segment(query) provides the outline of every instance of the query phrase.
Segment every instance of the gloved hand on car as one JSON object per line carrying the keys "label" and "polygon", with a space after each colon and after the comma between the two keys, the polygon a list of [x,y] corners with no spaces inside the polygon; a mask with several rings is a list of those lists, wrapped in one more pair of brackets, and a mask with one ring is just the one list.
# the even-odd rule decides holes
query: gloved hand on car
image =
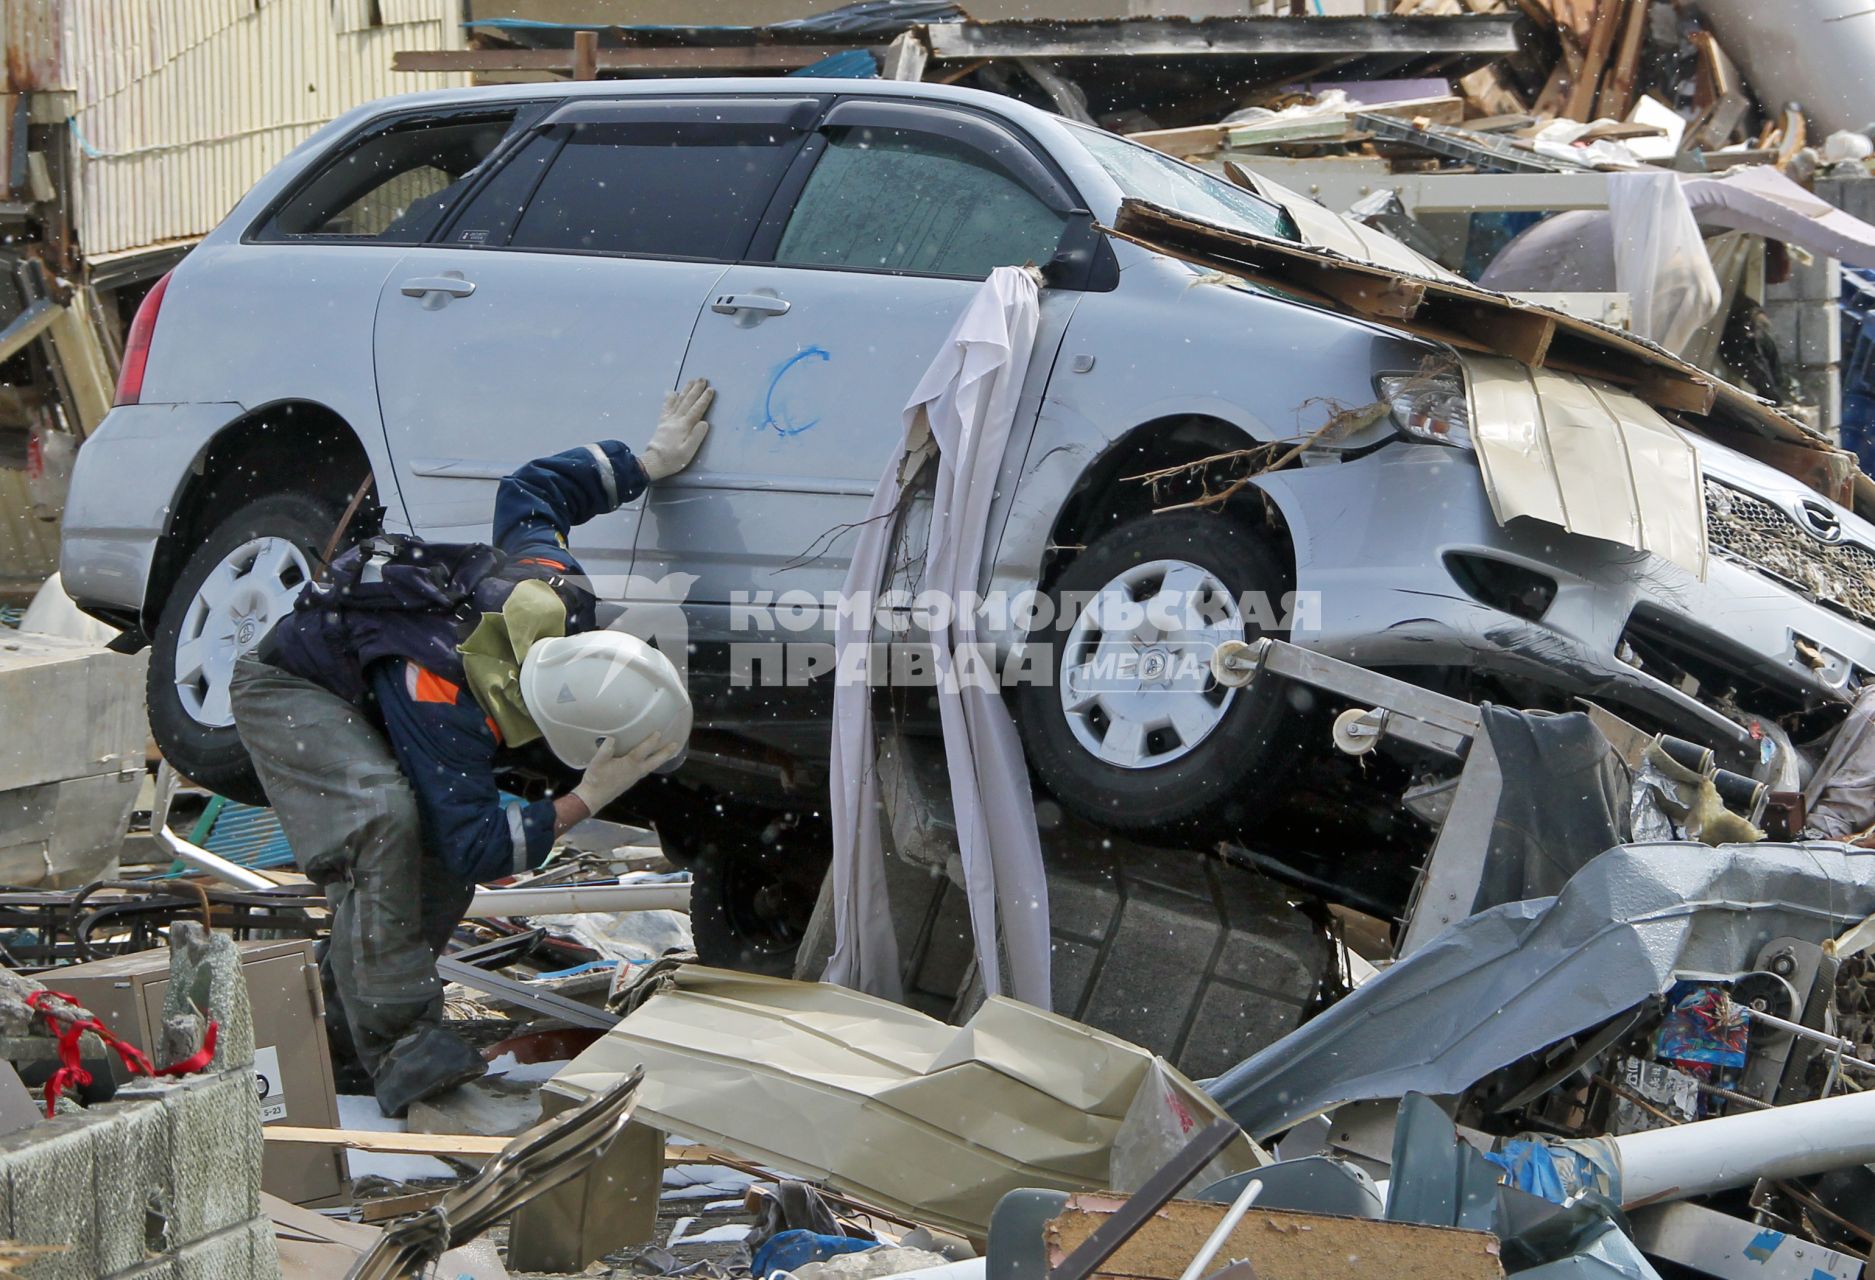
{"label": "gloved hand on car", "polygon": [[704,419],[716,394],[706,379],[698,378],[666,396],[662,412],[655,431],[639,459],[648,478],[657,481],[682,470],[694,457],[709,430],[709,423]]}
{"label": "gloved hand on car", "polygon": [[652,772],[675,757],[683,744],[666,742],[655,733],[632,750],[621,752],[616,739],[610,738],[603,742],[572,793],[584,803],[591,814],[596,814]]}

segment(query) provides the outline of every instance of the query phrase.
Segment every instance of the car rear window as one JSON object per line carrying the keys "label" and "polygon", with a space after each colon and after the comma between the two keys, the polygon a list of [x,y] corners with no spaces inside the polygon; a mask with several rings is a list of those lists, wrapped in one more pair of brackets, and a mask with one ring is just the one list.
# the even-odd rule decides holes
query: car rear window
{"label": "car rear window", "polygon": [[465,116],[404,120],[367,135],[343,149],[281,202],[261,233],[269,239],[310,237],[395,243],[420,243],[437,227],[453,203],[474,181],[478,169],[511,128],[515,113],[512,109]]}
{"label": "car rear window", "polygon": [[1127,197],[1188,214],[1208,222],[1262,236],[1300,242],[1300,236],[1289,215],[1278,206],[1224,180],[1144,146],[1094,128],[1075,126],[1075,135]]}
{"label": "car rear window", "polygon": [[[645,122],[580,124],[552,158],[506,243],[513,248],[729,260],[742,255],[782,173],[798,146],[799,134],[769,124],[721,122]],[[458,226],[480,225],[482,209],[479,199]]]}

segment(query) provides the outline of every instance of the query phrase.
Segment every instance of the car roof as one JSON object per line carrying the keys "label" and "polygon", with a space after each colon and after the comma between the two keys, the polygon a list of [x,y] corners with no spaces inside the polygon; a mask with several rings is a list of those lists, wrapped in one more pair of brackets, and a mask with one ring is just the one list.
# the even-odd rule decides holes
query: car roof
{"label": "car roof", "polygon": [[787,95],[808,96],[864,95],[874,97],[893,97],[969,106],[1029,125],[1060,124],[1059,116],[1005,96],[971,88],[910,81],[789,76],[785,77],[722,77],[538,82],[423,91],[376,100],[366,108],[373,114],[419,107],[514,101],[562,100],[643,96],[702,95],[717,97]]}

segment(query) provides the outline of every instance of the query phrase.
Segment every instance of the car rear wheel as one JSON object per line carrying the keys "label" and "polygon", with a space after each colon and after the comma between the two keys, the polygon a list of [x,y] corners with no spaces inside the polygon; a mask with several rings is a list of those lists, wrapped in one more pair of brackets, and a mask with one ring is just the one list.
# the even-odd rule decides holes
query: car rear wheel
{"label": "car rear wheel", "polygon": [[282,493],[255,500],[221,523],[189,558],[163,606],[152,640],[147,692],[151,730],[166,759],[179,772],[203,787],[245,803],[267,802],[234,724],[228,692],[236,659],[252,650],[291,608],[339,517],[327,504],[305,493]]}
{"label": "car rear wheel", "polygon": [[1018,717],[1031,761],[1042,782],[1065,809],[1095,824],[1148,837],[1207,837],[1240,828],[1296,753],[1284,748],[1292,732],[1292,711],[1268,689],[1223,687],[1211,676],[1210,656],[1225,640],[1256,639],[1283,606],[1284,575],[1258,532],[1214,513],[1180,512],[1135,519],[1095,542],[1065,570],[1051,592],[1058,608],[1056,629],[1030,638],[1026,670],[1036,676],[1018,692]]}

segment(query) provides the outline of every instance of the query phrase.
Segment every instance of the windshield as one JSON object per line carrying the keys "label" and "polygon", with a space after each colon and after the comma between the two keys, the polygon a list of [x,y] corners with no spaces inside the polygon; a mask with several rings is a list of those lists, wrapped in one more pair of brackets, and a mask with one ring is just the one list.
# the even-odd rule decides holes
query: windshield
{"label": "windshield", "polygon": [[1095,128],[1076,125],[1076,136],[1127,197],[1191,215],[1215,224],[1255,235],[1300,241],[1299,234],[1288,214],[1281,208],[1222,179],[1149,148]]}

